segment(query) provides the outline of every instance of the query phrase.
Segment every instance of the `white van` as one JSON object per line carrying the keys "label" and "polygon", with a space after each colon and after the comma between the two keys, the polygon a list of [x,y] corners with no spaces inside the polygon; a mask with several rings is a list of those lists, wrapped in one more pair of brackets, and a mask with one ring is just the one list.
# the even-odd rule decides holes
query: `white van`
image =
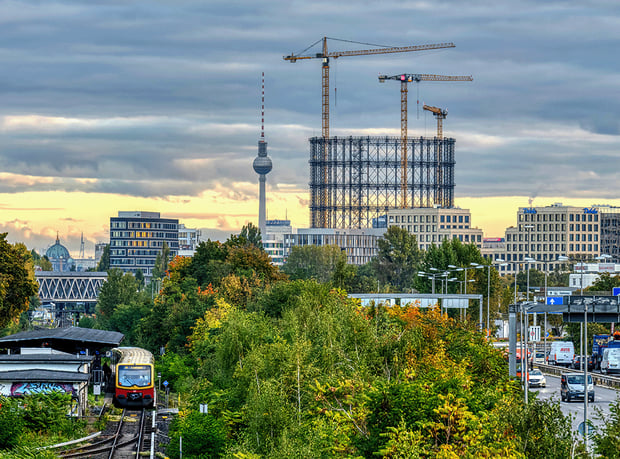
{"label": "white van", "polygon": [[567,366],[571,365],[574,357],[574,347],[573,342],[563,341],[552,341],[548,357],[548,364],[553,365],[558,365]]}
{"label": "white van", "polygon": [[601,373],[605,374],[610,373],[620,373],[620,348],[608,348],[604,350],[603,355],[601,362]]}

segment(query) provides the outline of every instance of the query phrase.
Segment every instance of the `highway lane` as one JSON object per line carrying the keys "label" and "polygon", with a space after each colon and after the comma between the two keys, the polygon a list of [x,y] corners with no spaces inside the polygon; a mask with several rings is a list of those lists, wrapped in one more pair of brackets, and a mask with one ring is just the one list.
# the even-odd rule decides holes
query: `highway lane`
{"label": "highway lane", "polygon": [[[583,400],[568,402],[562,402],[560,394],[560,376],[545,375],[547,382],[547,388],[530,388],[530,393],[537,392],[540,400],[550,400],[559,401],[563,413],[572,417],[573,430],[577,431],[578,425],[583,422],[584,410],[584,405]],[[618,398],[619,394],[616,390],[596,385],[595,388],[595,402],[588,404],[588,416],[593,426],[600,426],[610,414],[609,404]]]}

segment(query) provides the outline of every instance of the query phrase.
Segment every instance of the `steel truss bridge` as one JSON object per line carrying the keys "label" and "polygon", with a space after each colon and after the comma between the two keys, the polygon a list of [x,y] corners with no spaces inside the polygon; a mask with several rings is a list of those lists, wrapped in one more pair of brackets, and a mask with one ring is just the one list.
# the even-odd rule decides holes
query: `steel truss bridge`
{"label": "steel truss bridge", "polygon": [[39,271],[35,273],[35,277],[39,284],[38,296],[42,302],[67,303],[93,303],[97,301],[98,294],[103,284],[107,279],[107,272],[65,272]]}

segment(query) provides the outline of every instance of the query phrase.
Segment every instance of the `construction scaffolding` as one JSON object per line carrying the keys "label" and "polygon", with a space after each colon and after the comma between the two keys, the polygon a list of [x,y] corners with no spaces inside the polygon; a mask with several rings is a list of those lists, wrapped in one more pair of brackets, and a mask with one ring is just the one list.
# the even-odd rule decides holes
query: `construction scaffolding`
{"label": "construction scaffolding", "polygon": [[[401,162],[401,137],[335,137],[329,138],[315,137],[310,139],[310,226],[318,228],[368,228],[373,226],[373,220],[386,214],[388,209],[402,206],[401,182],[405,176],[407,187],[407,206],[412,208],[440,206],[448,208],[454,206],[454,150],[455,140],[451,138],[408,138],[407,143],[407,162]],[[406,171],[401,171],[403,163],[408,165]]]}

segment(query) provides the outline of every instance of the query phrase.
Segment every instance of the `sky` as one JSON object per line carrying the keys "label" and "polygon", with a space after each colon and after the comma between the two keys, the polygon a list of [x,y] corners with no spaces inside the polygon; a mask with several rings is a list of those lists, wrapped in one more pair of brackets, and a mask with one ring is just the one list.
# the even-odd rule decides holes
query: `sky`
{"label": "sky", "polygon": [[409,136],[434,136],[436,127],[434,117],[420,108],[423,103],[448,109],[443,135],[456,138],[455,205],[472,210],[472,224],[483,229],[488,237],[503,237],[505,228],[515,224],[518,206],[618,204],[620,133],[620,3],[614,1],[478,1],[456,0],[412,1],[248,1],[143,0],[139,1],[0,0],[0,232],[41,252],[59,238],[76,257],[84,234],[86,256],[94,254],[94,242],[109,240],[109,218],[123,210],[155,211],[202,231],[205,237],[223,240],[249,222],[258,223],[258,177],[252,168],[260,135],[261,72],[265,72],[265,136],[274,169],[267,176],[267,218],[289,218],[295,227],[308,227],[309,137],[321,135],[321,59],[286,62],[283,56],[301,51],[324,36],[355,42],[328,40],[329,51],[453,42],[456,48],[385,55],[344,57],[331,60],[331,135],[400,135],[400,94],[398,82],[378,83],[377,74],[424,73],[473,76],[474,82],[439,83],[421,82],[409,87]]}

